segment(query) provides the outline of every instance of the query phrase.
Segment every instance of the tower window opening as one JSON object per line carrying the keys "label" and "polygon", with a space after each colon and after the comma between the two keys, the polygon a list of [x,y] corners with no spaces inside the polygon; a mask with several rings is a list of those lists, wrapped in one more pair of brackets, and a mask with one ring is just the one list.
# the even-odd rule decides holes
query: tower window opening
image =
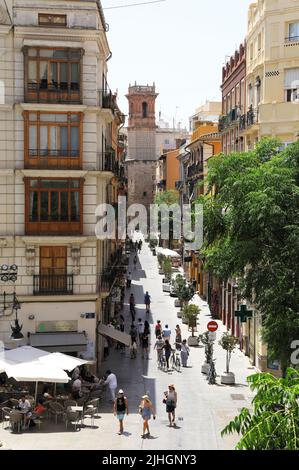
{"label": "tower window opening", "polygon": [[148,106],[147,102],[143,102],[142,105],[142,117],[145,118],[148,116]]}

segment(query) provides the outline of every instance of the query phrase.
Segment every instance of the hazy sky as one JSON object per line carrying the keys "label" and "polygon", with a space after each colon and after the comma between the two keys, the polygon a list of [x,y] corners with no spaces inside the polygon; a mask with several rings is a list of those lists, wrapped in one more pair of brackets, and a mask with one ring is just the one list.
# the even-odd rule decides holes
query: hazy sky
{"label": "hazy sky", "polygon": [[225,62],[225,57],[232,55],[246,35],[247,15],[248,6],[253,0],[166,0],[165,2],[128,8],[110,9],[104,8],[141,2],[147,0],[102,0],[106,21],[109,25],[108,39],[113,56],[108,63],[109,70],[108,74],[110,87],[113,91],[118,89],[120,108],[127,115],[127,101],[125,97],[129,83],[133,84],[136,80],[139,85],[151,84],[155,81],[158,94],[156,116],[161,109],[163,117],[172,123],[173,118],[187,125],[189,116],[193,114],[196,107],[208,100],[220,99],[220,90],[222,66]]}

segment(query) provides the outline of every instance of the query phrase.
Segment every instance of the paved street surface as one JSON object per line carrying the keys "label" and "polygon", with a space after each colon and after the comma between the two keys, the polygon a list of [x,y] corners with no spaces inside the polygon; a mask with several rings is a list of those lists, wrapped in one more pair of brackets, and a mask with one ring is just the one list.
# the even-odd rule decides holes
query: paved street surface
{"label": "paved street surface", "polygon": [[[136,320],[140,317],[145,319],[143,300],[145,291],[148,290],[152,298],[150,319],[151,327],[151,351],[149,360],[142,359],[140,350],[136,359],[130,359],[128,349],[124,355],[117,350],[111,351],[108,360],[102,364],[102,372],[109,368],[117,375],[119,388],[123,388],[128,397],[130,414],[125,419],[125,433],[121,436],[117,435],[118,423],[112,412],[112,405],[108,402],[109,394],[101,405],[100,413],[95,420],[93,429],[90,425],[90,421],[86,420],[85,427],[74,433],[70,428],[66,431],[64,424],[44,423],[39,431],[38,428],[18,434],[13,434],[7,429],[0,428],[0,440],[4,440],[10,449],[111,449],[115,450],[138,449],[198,450],[217,449],[232,449],[237,441],[237,436],[230,436],[222,439],[220,435],[221,430],[231,418],[235,416],[243,406],[248,406],[252,395],[246,384],[246,376],[255,372],[248,360],[239,350],[232,355],[231,370],[236,374],[236,386],[225,386],[220,384],[220,377],[217,378],[218,385],[210,386],[201,371],[201,366],[204,361],[204,347],[191,348],[188,366],[180,371],[165,372],[157,369],[156,354],[153,350],[154,342],[154,324],[159,318],[164,326],[167,322],[174,333],[176,323],[181,325],[184,340],[190,335],[186,327],[176,315],[178,309],[174,307],[174,299],[162,291],[162,276],[158,274],[157,258],[153,256],[145,243],[136,270],[131,269],[133,275],[132,290],[135,296],[137,311]],[[139,399],[144,393],[148,393],[155,404],[158,419],[150,421],[151,438],[141,439],[142,429],[142,420],[138,412]],[[178,394],[178,401],[176,426],[170,429],[163,399],[163,394],[170,382],[174,384]],[[210,317],[208,305],[196,295],[193,302],[198,304],[201,310],[197,335],[205,330]],[[225,370],[225,353],[217,343],[224,329],[219,321],[219,327],[215,347],[216,369],[218,374]],[[130,320],[127,291],[124,313],[126,321],[126,330],[129,330]]]}

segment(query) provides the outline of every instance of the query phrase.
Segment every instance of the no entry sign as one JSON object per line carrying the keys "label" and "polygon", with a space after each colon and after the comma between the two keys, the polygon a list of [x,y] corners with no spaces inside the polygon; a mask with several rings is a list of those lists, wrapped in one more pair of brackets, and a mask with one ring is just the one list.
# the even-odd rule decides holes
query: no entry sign
{"label": "no entry sign", "polygon": [[216,321],[210,321],[207,325],[207,327],[208,331],[213,332],[214,332],[218,329],[218,325]]}

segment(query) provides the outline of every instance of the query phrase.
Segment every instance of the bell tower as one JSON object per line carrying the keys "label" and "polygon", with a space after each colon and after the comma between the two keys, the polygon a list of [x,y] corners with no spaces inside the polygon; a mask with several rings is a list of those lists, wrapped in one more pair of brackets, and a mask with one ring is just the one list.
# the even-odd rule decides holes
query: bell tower
{"label": "bell tower", "polygon": [[129,102],[128,140],[128,160],[142,161],[149,160],[156,160],[156,132],[155,109],[155,102],[158,95],[155,90],[155,83],[151,86],[141,86],[136,84],[129,87],[128,93],[126,96]]}

